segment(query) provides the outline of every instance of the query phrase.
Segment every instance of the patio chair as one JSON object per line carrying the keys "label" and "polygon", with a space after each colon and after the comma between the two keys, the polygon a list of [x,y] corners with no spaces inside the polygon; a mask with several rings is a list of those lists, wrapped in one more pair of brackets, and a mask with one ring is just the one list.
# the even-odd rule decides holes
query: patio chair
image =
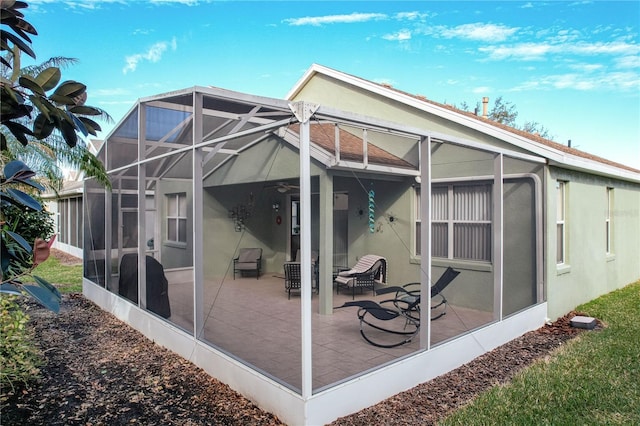
{"label": "patio chair", "polygon": [[339,272],[335,279],[337,293],[339,293],[341,287],[346,288],[351,288],[352,298],[355,299],[355,293],[356,289],[360,289],[363,294],[365,289],[371,289],[375,294],[375,284],[382,284],[386,283],[387,269],[387,262],[385,258],[377,255],[370,254],[361,257],[360,259],[351,269]]}
{"label": "patio chair", "polygon": [[[395,297],[378,303],[370,300],[347,302],[337,308],[352,307],[359,307],[357,314],[360,323],[360,333],[367,342],[375,346],[385,348],[393,348],[410,342],[418,334],[420,326],[420,304],[421,300],[419,288],[420,283],[411,283],[404,286],[396,286],[388,287],[378,290],[376,294],[384,294],[395,293]],[[448,304],[442,292],[460,273],[449,266],[431,289],[431,299],[437,298],[437,300],[431,307],[433,309]],[[437,314],[432,320],[438,319],[444,315],[444,311]]]}
{"label": "patio chair", "polygon": [[371,345],[383,348],[393,348],[410,342],[418,334],[420,326],[419,318],[412,315],[420,301],[419,295],[413,302],[409,303],[400,299],[394,299],[384,300],[378,303],[370,300],[350,301],[336,308],[359,307],[357,314],[360,323],[360,334]]}
{"label": "patio chair", "polygon": [[241,248],[237,257],[233,259],[234,265],[233,267],[234,271],[234,279],[235,281],[236,272],[240,272],[241,276],[246,272],[256,271],[256,279],[259,279],[261,269],[262,257],[262,248]]}
{"label": "patio chair", "polygon": [[[312,277],[314,281],[314,289],[319,295],[319,255],[318,251],[312,250],[311,253],[312,273]],[[296,250],[295,262],[301,262],[300,249]]]}
{"label": "patio chair", "polygon": [[[431,286],[430,291],[431,303],[430,307],[431,313],[431,320],[436,320],[445,315],[448,302],[442,292],[460,273],[449,266],[443,273],[435,284]],[[385,294],[395,292],[395,299],[400,299],[410,303],[418,297],[419,297],[421,284],[419,282],[415,282],[398,287],[397,286],[384,288],[377,291],[377,294]],[[419,318],[419,305],[417,305],[418,310],[417,315]]]}
{"label": "patio chair", "polygon": [[288,294],[288,299],[290,299],[292,289],[293,290],[300,290],[301,286],[301,264],[298,262],[284,262],[285,282],[285,289]]}

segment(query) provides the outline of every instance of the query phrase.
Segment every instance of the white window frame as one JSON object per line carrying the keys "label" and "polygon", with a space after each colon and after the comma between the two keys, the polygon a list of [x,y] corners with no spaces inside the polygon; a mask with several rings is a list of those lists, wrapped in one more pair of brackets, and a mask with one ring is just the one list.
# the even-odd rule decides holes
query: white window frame
{"label": "white window frame", "polygon": [[[167,215],[165,219],[166,227],[165,242],[171,244],[182,246],[186,246],[187,240],[187,211],[187,196],[186,192],[181,192],[177,193],[165,194],[166,208]],[[170,204],[169,199],[175,198],[176,211],[170,212]],[[176,238],[174,239],[170,238],[171,232],[171,226],[172,220],[175,224],[175,228],[174,230]],[[180,232],[180,223],[185,223],[185,231],[183,236]],[[180,215],[181,206],[184,206],[184,216]]]}
{"label": "white window frame", "polygon": [[556,240],[556,261],[557,265],[565,265],[567,262],[567,226],[566,221],[567,205],[566,203],[567,199],[566,195],[567,191],[567,181],[558,180],[556,183],[557,194],[556,201],[556,233],[557,231]]}
{"label": "white window frame", "polygon": [[[434,218],[437,204],[435,200],[432,203],[433,208],[431,222],[431,226],[441,224],[445,224],[447,229],[446,246],[447,255],[444,257],[433,254],[443,250],[437,250],[433,245],[434,243],[432,239],[432,257],[437,258],[467,262],[477,262],[490,264],[492,261],[492,246],[493,242],[491,241],[492,215],[491,211],[493,207],[492,200],[492,184],[485,181],[479,182],[452,182],[445,184],[434,184],[432,187],[432,198],[438,193],[437,188],[446,188],[447,197],[446,202],[446,217],[442,218]],[[462,224],[483,224],[489,226],[487,237],[489,247],[482,251],[485,253],[485,257],[461,257],[456,254],[456,243],[455,232],[456,226]],[[486,198],[487,202],[484,206],[477,206],[473,210],[480,208],[485,210],[484,219],[470,218],[455,218],[456,204],[455,189],[462,187],[476,187],[478,186],[487,186]],[[420,220],[419,215],[416,219],[416,225],[415,230],[417,231]],[[435,230],[431,235],[436,235]],[[419,205],[416,210],[419,212]],[[419,194],[417,198],[419,204]],[[415,241],[419,241],[418,236]]]}
{"label": "white window frame", "polygon": [[415,220],[414,229],[414,242],[413,246],[414,250],[414,256],[419,259],[421,255],[421,193],[420,186],[416,186],[414,193],[415,194],[414,199],[415,206],[414,207],[414,216]]}
{"label": "white window frame", "polygon": [[613,197],[613,188],[607,186],[606,191],[606,203],[607,203],[605,220],[606,240],[606,254],[608,255],[612,254],[612,219]]}

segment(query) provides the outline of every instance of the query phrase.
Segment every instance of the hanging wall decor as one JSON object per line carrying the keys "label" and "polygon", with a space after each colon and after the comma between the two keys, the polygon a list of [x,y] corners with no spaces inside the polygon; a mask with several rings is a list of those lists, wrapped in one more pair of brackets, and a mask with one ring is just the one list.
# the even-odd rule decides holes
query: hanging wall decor
{"label": "hanging wall decor", "polygon": [[368,194],[368,218],[369,232],[374,234],[375,230],[375,193],[373,189],[371,189]]}

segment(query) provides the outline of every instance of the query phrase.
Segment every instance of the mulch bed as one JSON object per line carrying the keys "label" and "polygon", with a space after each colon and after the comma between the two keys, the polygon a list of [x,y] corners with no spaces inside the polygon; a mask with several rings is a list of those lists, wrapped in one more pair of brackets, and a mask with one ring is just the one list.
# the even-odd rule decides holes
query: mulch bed
{"label": "mulch bed", "polygon": [[[107,425],[140,424],[177,425],[282,425],[277,417],[260,409],[254,404],[179,356],[157,345],[80,295],[64,295],[60,314],[56,315],[29,301],[25,302],[38,343],[46,360],[41,369],[42,377],[37,381],[13,392],[3,388],[0,424],[5,425],[45,424],[50,425]],[[536,360],[546,357],[565,342],[579,334],[581,330],[571,327],[569,321],[577,313],[573,312],[553,323],[529,333],[492,351],[457,369],[359,412],[336,420],[332,425],[411,424],[432,424],[492,386],[509,381],[516,373]]]}

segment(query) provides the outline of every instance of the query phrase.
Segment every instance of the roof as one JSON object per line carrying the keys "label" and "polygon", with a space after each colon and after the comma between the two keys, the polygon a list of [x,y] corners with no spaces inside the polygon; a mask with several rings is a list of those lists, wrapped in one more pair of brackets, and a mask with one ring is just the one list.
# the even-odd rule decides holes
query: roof
{"label": "roof", "polygon": [[[340,128],[339,138],[340,156],[341,159],[360,162],[364,161],[363,152],[363,140],[360,138]],[[314,123],[310,125],[310,141],[319,146],[333,155],[335,155],[335,132],[333,123]],[[367,156],[369,162],[405,168],[415,168],[415,166],[408,162],[369,142],[367,145]],[[299,124],[293,124],[290,129],[299,134]]]}
{"label": "roof", "polygon": [[640,170],[593,155],[509,126],[504,125],[466,111],[460,110],[452,106],[432,101],[423,96],[411,94],[386,85],[380,84],[317,64],[313,64],[287,94],[286,99],[293,99],[314,75],[319,73],[360,88],[394,100],[494,137],[541,156],[547,159],[549,164],[619,178],[640,182]]}

